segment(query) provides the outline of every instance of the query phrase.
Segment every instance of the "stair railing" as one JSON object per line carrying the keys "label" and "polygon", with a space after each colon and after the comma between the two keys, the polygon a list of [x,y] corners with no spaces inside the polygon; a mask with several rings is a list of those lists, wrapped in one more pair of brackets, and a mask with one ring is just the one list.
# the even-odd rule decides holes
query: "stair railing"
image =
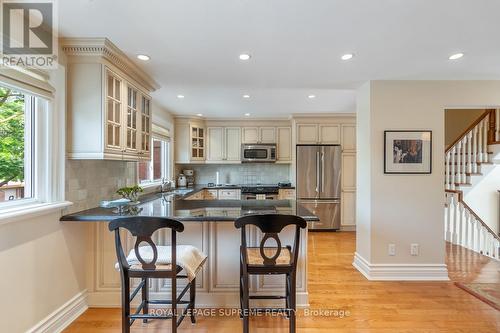
{"label": "stair railing", "polygon": [[462,194],[460,191],[446,190],[445,195],[445,240],[454,244],[459,245],[494,259],[499,260],[500,250],[500,237],[493,232],[482,220],[462,199]]}
{"label": "stair railing", "polygon": [[[488,149],[488,144],[493,142],[491,135],[500,136],[498,126],[496,125],[500,117],[496,114],[500,111],[497,109],[495,110],[487,110],[472,124],[451,144],[445,149],[445,189],[455,190],[459,184],[467,184],[467,177],[471,174],[478,173],[480,169],[480,164],[489,162]],[[496,128],[491,128],[491,124],[495,124]]]}

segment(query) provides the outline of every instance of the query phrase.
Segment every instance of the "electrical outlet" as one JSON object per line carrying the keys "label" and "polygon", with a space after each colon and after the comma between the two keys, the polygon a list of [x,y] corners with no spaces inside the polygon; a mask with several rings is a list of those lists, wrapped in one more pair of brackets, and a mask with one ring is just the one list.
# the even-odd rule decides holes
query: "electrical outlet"
{"label": "electrical outlet", "polygon": [[396,245],[392,243],[388,244],[388,255],[391,256],[395,256],[396,254]]}
{"label": "electrical outlet", "polygon": [[414,243],[412,244],[411,245],[410,252],[412,256],[418,256],[419,254],[419,244]]}

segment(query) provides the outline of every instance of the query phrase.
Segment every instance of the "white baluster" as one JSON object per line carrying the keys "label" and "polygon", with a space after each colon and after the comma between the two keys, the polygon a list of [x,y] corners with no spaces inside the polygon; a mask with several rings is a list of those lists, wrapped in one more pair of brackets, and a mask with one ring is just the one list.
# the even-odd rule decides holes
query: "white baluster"
{"label": "white baluster", "polygon": [[470,214],[469,210],[466,209],[465,212],[464,229],[463,236],[463,243],[462,243],[464,247],[469,248],[470,244],[469,236],[470,218]]}
{"label": "white baluster", "polygon": [[495,123],[496,121],[495,130],[495,141],[500,141],[500,109],[496,109],[495,112]]}
{"label": "white baluster", "polygon": [[476,219],[476,240],[475,251],[478,252],[480,251],[481,230],[481,226],[480,222]]}
{"label": "white baluster", "polygon": [[472,139],[473,137],[472,144],[473,148],[472,157],[472,165],[473,173],[477,173],[478,172],[477,165],[477,143],[478,131],[477,126],[473,128],[472,133]]}
{"label": "white baluster", "polygon": [[463,225],[464,207],[462,202],[458,202],[458,212],[457,231],[457,240],[456,244],[461,245],[463,245],[462,241],[463,231]]}
{"label": "white baluster", "polygon": [[452,202],[452,234],[452,242],[453,244],[457,244],[458,240],[458,218],[459,210],[458,206],[457,195],[453,193]]}
{"label": "white baluster", "polygon": [[461,167],[462,181],[463,183],[467,183],[467,178],[466,171],[467,173],[466,164],[466,150],[467,136],[466,136],[462,139],[461,160]]}
{"label": "white baluster", "polygon": [[483,163],[483,136],[482,134],[483,130],[482,121],[477,125],[478,130],[477,145],[478,145],[477,156],[477,162],[481,163],[482,161]]}
{"label": "white baluster", "polygon": [[462,175],[461,172],[462,167],[461,163],[462,157],[461,153],[462,143],[460,140],[456,145],[456,172],[455,183],[461,184],[463,181]]}
{"label": "white baluster", "polygon": [[451,177],[450,175],[451,183],[451,188],[454,189],[455,189],[455,185],[456,181],[454,180],[456,179],[455,172],[456,150],[456,146],[454,146],[451,150]]}
{"label": "white baluster", "polygon": [[473,172],[472,169],[472,143],[471,145],[472,137],[472,131],[470,131],[467,135],[467,171],[469,174]]}
{"label": "white baluster", "polygon": [[477,252],[484,253],[485,243],[485,239],[484,228],[480,223],[479,229],[480,227],[479,240],[479,251]]}
{"label": "white baluster", "polygon": [[471,229],[470,238],[470,244],[469,249],[474,250],[475,248],[476,243],[475,239],[476,240],[475,236],[476,236],[476,222],[474,217],[471,213],[470,220]]}
{"label": "white baluster", "polygon": [[490,233],[488,233],[488,255],[491,257],[493,257],[493,235]]}
{"label": "white baluster", "polygon": [[445,188],[447,189],[451,189],[450,174],[450,165],[451,153],[449,152],[447,152],[445,158]]}
{"label": "white baluster", "polygon": [[451,212],[452,212],[451,208],[452,196],[449,194],[447,194],[446,197],[446,205],[447,203],[446,214],[446,237],[445,239],[450,242],[452,241],[452,231],[451,226],[452,228],[451,221]]}
{"label": "white baluster", "polygon": [[489,116],[486,116],[484,120],[483,121],[483,127],[484,125],[483,132],[483,162],[489,162],[488,145],[488,140],[489,120]]}
{"label": "white baluster", "polygon": [[495,257],[498,261],[500,258],[500,241],[496,239],[495,238],[494,245],[494,251]]}

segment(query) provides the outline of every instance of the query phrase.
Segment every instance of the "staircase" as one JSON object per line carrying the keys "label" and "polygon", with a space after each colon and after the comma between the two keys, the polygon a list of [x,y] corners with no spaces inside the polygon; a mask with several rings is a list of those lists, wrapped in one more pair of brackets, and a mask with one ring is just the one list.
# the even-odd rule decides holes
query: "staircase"
{"label": "staircase", "polygon": [[500,237],[491,230],[488,226],[467,204],[463,199],[466,193],[485,176],[495,168],[496,164],[500,164],[492,152],[499,152],[496,147],[500,147],[500,109],[488,110],[478,119],[459,137],[445,149],[445,240],[472,250],[492,258],[499,260]]}

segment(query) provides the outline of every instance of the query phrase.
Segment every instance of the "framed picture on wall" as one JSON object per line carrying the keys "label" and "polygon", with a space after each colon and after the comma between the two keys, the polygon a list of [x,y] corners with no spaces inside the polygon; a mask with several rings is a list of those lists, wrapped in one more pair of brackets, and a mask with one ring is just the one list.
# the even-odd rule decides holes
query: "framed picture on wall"
{"label": "framed picture on wall", "polygon": [[417,131],[411,130],[388,130],[384,132],[384,174],[431,174],[432,170],[432,131],[428,130]]}

